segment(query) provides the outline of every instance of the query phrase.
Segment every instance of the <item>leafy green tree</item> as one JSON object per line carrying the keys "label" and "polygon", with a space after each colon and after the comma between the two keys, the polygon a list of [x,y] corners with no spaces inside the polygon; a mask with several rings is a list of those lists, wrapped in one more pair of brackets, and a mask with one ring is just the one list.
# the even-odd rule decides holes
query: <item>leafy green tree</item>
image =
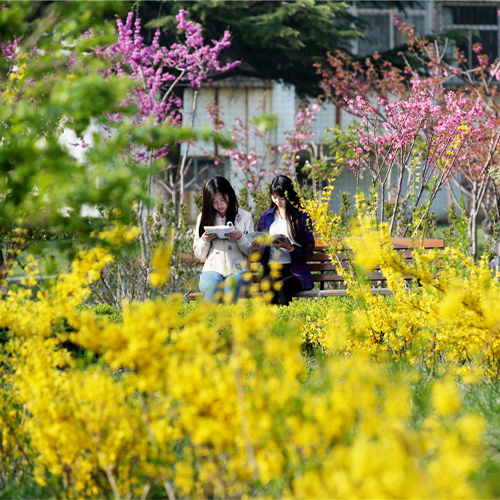
{"label": "leafy green tree", "polygon": [[[0,237],[7,252],[0,278],[4,278],[15,258],[33,241],[74,236],[64,242],[73,244],[96,239],[82,210],[84,206],[98,206],[114,210],[116,222],[126,224],[134,217],[133,209],[136,204],[152,205],[154,201],[148,190],[147,179],[164,165],[157,161],[150,162],[147,168],[130,161],[120,154],[134,144],[149,150],[158,150],[166,145],[201,136],[188,129],[165,123],[136,122],[132,118],[137,111],[136,103],[123,104],[136,83],[126,75],[104,76],[107,61],[94,55],[93,48],[111,45],[116,39],[113,25],[103,21],[112,12],[123,13],[128,2],[53,2],[43,6],[34,14],[32,4],[27,2],[11,2],[0,10],[1,55],[0,60],[0,192]],[[94,129],[91,144],[83,144],[81,158],[76,157],[62,137],[64,130],[72,130],[77,138]],[[102,127],[107,127],[110,132],[105,140],[101,133]],[[122,116],[120,121],[112,120],[118,113]],[[208,131],[203,137],[214,139]]]}
{"label": "leafy green tree", "polygon": [[203,24],[206,39],[219,39],[227,28],[232,34],[232,46],[224,55],[231,61],[241,60],[243,64],[231,71],[228,75],[280,80],[286,84],[293,84],[300,95],[317,96],[320,90],[319,80],[312,63],[325,61],[326,53],[336,49],[350,50],[352,40],[363,35],[361,29],[362,23],[354,14],[348,2],[337,2],[306,0],[275,2],[276,1],[229,1],[209,0],[191,2],[183,1],[155,2],[147,1],[140,4],[140,16],[145,21],[149,18],[149,27],[162,27],[165,45],[170,45],[175,37],[175,14],[181,9],[189,10],[190,18]]}
{"label": "leafy green tree", "polygon": [[[232,33],[232,46],[225,54],[226,62],[240,60],[243,64],[226,75],[220,75],[219,79],[231,76],[255,77],[281,81],[286,84],[293,84],[300,97],[317,97],[321,92],[320,79],[313,68],[313,64],[326,62],[326,53],[340,50],[351,52],[353,40],[364,36],[368,25],[356,16],[352,8],[353,1],[329,1],[307,0],[281,1],[228,1],[214,0],[192,1],[172,0],[167,2],[145,1],[139,4],[140,16],[152,28],[161,27],[163,31],[163,43],[168,46],[175,38],[175,14],[181,9],[189,10],[190,18],[202,24],[207,39],[219,39],[226,28]],[[413,7],[421,2],[415,1],[375,1],[372,7],[402,10]]]}

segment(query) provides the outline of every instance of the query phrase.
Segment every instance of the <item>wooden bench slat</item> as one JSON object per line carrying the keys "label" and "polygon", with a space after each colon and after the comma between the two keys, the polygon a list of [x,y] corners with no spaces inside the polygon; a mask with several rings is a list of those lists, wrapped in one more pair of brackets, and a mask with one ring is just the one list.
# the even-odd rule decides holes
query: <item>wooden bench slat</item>
{"label": "wooden bench slat", "polygon": [[329,281],[336,282],[343,282],[345,278],[341,276],[336,274],[313,274],[313,281],[316,282],[325,282]]}
{"label": "wooden bench slat", "polygon": [[314,261],[314,263],[307,264],[311,272],[316,271],[320,271],[324,270],[333,271],[339,268],[346,269],[350,267],[348,262],[343,263],[339,266],[337,263],[333,264],[331,262],[327,262],[325,261],[321,263]]}
{"label": "wooden bench slat", "polygon": [[444,249],[444,240],[434,239],[429,239],[413,240],[410,238],[393,237],[395,238],[391,238],[391,242],[395,248],[418,248],[420,247],[426,249],[439,248]]}
{"label": "wooden bench slat", "polygon": [[[308,262],[332,262],[332,258],[329,254],[318,252],[315,250],[311,257],[308,258]],[[338,253],[333,255],[333,261],[336,265],[337,262],[350,262],[350,257],[343,253],[339,254]],[[401,248],[401,252],[400,250],[397,254],[409,260],[413,260],[413,254],[412,250],[405,249]]]}

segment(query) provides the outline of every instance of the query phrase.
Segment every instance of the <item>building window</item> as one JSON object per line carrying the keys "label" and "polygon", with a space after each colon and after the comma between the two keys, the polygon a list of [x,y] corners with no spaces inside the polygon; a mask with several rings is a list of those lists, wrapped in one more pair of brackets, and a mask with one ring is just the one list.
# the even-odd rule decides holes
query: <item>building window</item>
{"label": "building window", "polygon": [[[374,2],[362,1],[355,2],[355,7],[358,17],[367,23],[367,27],[365,31],[366,39],[358,41],[357,53],[362,56],[373,54],[375,52],[383,53],[405,43],[406,39],[394,25],[391,19],[391,9],[386,9],[374,8]],[[414,26],[417,34],[424,35],[430,31],[428,24],[427,5],[420,8],[409,9],[404,12],[398,12],[394,14],[406,24]]]}
{"label": "building window", "polygon": [[394,37],[392,35],[392,26],[390,15],[381,13],[373,14],[368,13],[364,14],[359,13],[359,18],[366,22],[369,27],[366,32],[367,39],[359,40],[358,45],[358,54],[364,56],[376,52],[382,53],[391,49],[394,44]]}
{"label": "building window", "polygon": [[483,53],[489,57],[490,62],[494,61],[499,55],[499,18],[496,6],[490,6],[456,5],[442,5],[442,31],[460,30],[465,32],[468,38],[468,42],[463,42],[458,45],[459,50],[463,51],[467,60],[468,69],[476,66],[478,62],[477,56],[472,49],[473,45],[480,42],[483,48]]}
{"label": "building window", "polygon": [[477,6],[443,5],[443,16],[447,18],[454,25],[487,25],[496,24],[497,14],[497,8],[493,6]]}

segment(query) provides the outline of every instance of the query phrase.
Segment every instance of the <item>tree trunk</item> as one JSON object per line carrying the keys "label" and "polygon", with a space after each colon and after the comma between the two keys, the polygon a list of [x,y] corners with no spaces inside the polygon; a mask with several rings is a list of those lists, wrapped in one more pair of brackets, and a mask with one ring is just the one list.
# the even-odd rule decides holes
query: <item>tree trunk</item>
{"label": "tree trunk", "polygon": [[477,187],[474,181],[471,191],[472,191],[470,199],[471,205],[468,227],[468,232],[471,243],[471,255],[475,261],[477,257],[477,217],[479,208],[477,205]]}

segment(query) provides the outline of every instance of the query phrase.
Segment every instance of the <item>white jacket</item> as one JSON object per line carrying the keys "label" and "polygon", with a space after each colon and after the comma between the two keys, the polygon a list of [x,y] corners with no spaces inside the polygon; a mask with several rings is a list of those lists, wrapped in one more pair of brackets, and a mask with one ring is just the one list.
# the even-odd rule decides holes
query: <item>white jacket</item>
{"label": "white jacket", "polygon": [[[239,208],[235,218],[234,225],[241,231],[242,235],[239,240],[214,238],[211,242],[205,242],[199,235],[199,230],[201,218],[201,214],[198,214],[193,247],[195,256],[200,260],[205,261],[203,272],[208,271],[214,271],[219,273],[225,277],[235,273],[240,273],[249,269],[248,261],[251,251],[251,242],[245,235],[254,231],[254,226],[251,214],[243,209]],[[221,218],[217,213],[214,225],[226,225],[226,218]]]}

